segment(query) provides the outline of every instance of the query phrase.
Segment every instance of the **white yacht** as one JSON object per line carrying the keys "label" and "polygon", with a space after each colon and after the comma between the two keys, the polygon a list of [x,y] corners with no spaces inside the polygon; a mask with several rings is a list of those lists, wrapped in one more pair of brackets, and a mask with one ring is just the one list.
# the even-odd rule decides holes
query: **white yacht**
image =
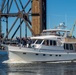
{"label": "white yacht", "polygon": [[14,60],[22,61],[20,60],[22,60],[26,62],[44,62],[59,61],[69,61],[69,60],[71,61],[76,60],[76,38],[74,37],[69,36],[70,34],[70,30],[57,28],[55,29],[53,29],[43,30],[42,34],[40,36],[30,37],[30,38],[32,42],[30,45],[31,46],[25,47],[21,47],[8,45],[9,55],[9,59]]}

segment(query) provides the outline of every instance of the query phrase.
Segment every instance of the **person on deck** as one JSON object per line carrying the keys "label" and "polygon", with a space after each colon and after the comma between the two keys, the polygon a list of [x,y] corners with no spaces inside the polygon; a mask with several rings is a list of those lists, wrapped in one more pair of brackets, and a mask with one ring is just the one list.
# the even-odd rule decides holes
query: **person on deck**
{"label": "person on deck", "polygon": [[26,46],[26,38],[23,37],[21,40],[23,48],[24,47]]}
{"label": "person on deck", "polygon": [[29,37],[27,40],[27,47],[31,47],[31,39]]}
{"label": "person on deck", "polygon": [[18,46],[20,46],[20,38],[18,37],[16,37],[17,43],[18,41]]}

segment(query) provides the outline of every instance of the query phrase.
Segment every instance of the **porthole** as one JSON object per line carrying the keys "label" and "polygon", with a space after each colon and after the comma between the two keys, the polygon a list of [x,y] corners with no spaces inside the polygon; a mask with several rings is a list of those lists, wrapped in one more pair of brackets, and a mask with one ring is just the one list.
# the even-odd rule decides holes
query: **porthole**
{"label": "porthole", "polygon": [[42,55],[45,56],[45,54]]}
{"label": "porthole", "polygon": [[60,54],[59,56],[61,56]]}
{"label": "porthole", "polygon": [[57,56],[59,55],[54,55]]}
{"label": "porthole", "polygon": [[38,55],[40,54],[35,54]]}
{"label": "porthole", "polygon": [[27,53],[22,53],[25,54]]}
{"label": "porthole", "polygon": [[51,54],[48,56],[52,56],[52,54]]}

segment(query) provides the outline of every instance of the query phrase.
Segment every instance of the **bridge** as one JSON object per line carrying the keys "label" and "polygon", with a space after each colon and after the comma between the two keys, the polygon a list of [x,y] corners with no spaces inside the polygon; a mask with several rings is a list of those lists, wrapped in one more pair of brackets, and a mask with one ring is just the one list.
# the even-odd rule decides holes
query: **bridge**
{"label": "bridge", "polygon": [[[26,37],[27,37],[27,29],[29,29],[32,35],[33,36],[40,35],[40,34],[44,28],[45,30],[46,28],[46,5],[47,7],[46,3],[46,0],[0,0],[0,35],[3,35],[4,33],[4,38],[5,38],[9,39],[9,35],[12,40],[16,35],[18,31],[20,32],[19,35],[21,38],[22,36],[22,32],[24,32],[24,35],[23,36]],[[2,30],[2,26],[4,29],[4,25],[3,22],[5,22],[5,31],[7,32],[3,32]],[[12,20],[12,24],[11,22]],[[11,33],[11,37],[10,35]]]}

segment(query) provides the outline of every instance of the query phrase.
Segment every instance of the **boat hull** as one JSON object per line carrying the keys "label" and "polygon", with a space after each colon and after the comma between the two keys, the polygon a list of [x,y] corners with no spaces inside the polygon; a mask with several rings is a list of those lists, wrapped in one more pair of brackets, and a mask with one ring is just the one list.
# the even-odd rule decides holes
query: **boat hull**
{"label": "boat hull", "polygon": [[59,52],[61,53],[57,52],[58,53],[53,52],[49,51],[51,52],[46,52],[37,50],[33,48],[22,48],[14,47],[10,47],[9,50],[9,59],[13,60],[14,61],[18,61],[31,62],[46,62],[59,61],[69,61],[67,60],[71,61],[76,60],[76,53],[70,53],[64,52],[63,53]]}

